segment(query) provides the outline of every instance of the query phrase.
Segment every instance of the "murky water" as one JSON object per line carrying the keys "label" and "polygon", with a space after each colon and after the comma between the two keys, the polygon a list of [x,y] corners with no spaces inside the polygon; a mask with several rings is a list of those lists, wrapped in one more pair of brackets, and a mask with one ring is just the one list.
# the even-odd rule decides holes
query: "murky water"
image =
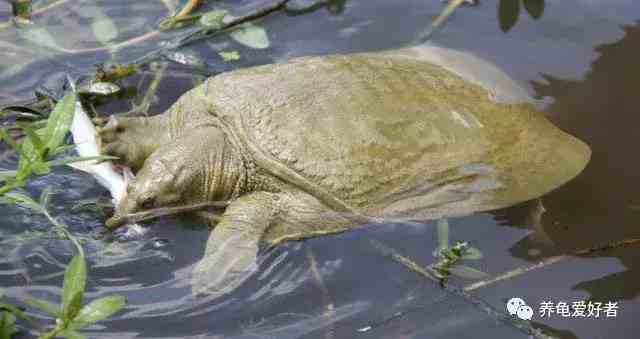
{"label": "murky water", "polygon": [[[508,323],[500,322],[464,298],[449,293],[384,256],[370,242],[375,239],[424,266],[432,262],[437,242],[435,222],[423,226],[377,225],[349,233],[285,245],[268,254],[257,275],[232,294],[216,300],[197,299],[190,296],[190,271],[203,252],[208,231],[191,220],[166,219],[153,223],[145,236],[108,242],[91,237],[100,231],[105,217],[94,211],[71,210],[79,201],[107,195],[92,178],[69,169],[60,169],[30,184],[29,191],[36,196],[45,186],[53,187],[52,213],[85,238],[90,267],[89,298],[113,294],[124,294],[129,301],[125,312],[88,330],[89,337],[266,338],[520,338],[526,336]],[[483,252],[483,259],[468,264],[495,275],[537,262],[542,259],[617,240],[640,238],[640,198],[636,189],[640,174],[636,146],[640,141],[640,113],[636,101],[640,80],[640,5],[632,0],[598,1],[580,0],[548,1],[544,16],[536,23],[522,12],[517,26],[505,36],[496,22],[496,1],[485,0],[477,7],[462,8],[432,43],[478,54],[498,64],[540,97],[548,97],[547,115],[559,126],[592,146],[593,160],[577,179],[537,201],[494,212],[450,220],[450,239],[468,241]],[[115,20],[119,29],[115,42],[126,41],[151,31],[174,1],[69,1],[36,16],[61,46],[57,51],[32,45],[13,28],[0,28],[0,105],[30,98],[38,85],[55,85],[65,72],[76,74],[93,73],[95,64],[112,60],[126,63],[160,47],[160,43],[181,33],[156,34],[112,54],[101,46],[89,28],[94,17],[104,14]],[[206,61],[207,72],[218,72],[300,56],[393,48],[407,43],[420,33],[443,6],[439,1],[348,0],[343,12],[333,13],[324,8],[302,15],[275,14],[259,22],[268,29],[271,48],[252,51],[221,35],[189,46],[187,50]],[[532,324],[562,338],[635,338],[639,329],[634,317],[640,310],[639,300],[638,246],[629,246],[580,257],[570,257],[543,268],[471,292],[501,312],[507,299],[518,295],[538,310],[542,302],[618,302],[617,317],[563,317],[560,313],[542,318],[537,310]],[[56,302],[61,294],[61,273],[73,250],[67,242],[33,234],[50,228],[46,219],[16,207],[0,206],[0,287],[4,288],[9,300],[17,303],[26,293]],[[163,59],[125,83],[138,92],[133,101],[139,104],[163,62],[168,64],[150,112],[161,112],[202,77],[197,69]],[[270,2],[254,0],[212,2],[207,6],[229,8],[236,16]],[[132,99],[123,99],[98,108],[102,113],[130,110]],[[232,64],[217,57],[218,50],[239,50],[242,59]],[[3,152],[0,168],[15,166],[16,156]],[[10,6],[0,2],[0,23],[10,18]],[[450,283],[462,287],[474,281],[455,278]],[[368,332],[357,331],[372,325]],[[312,2],[299,0],[298,6]]]}

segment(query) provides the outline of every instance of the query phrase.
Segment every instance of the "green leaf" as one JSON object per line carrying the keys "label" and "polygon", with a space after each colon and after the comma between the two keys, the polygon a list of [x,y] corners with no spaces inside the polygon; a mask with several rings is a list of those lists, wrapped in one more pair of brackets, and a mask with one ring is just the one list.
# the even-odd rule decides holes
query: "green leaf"
{"label": "green leaf", "polygon": [[24,301],[27,305],[33,308],[38,309],[42,311],[55,318],[62,318],[62,313],[59,307],[42,300],[27,296]]}
{"label": "green leaf", "polygon": [[84,339],[87,338],[83,335],[74,330],[70,329],[66,329],[60,333],[61,336],[67,339]]}
{"label": "green leaf", "polygon": [[545,7],[545,0],[524,0],[524,6],[526,10],[532,18],[536,20],[538,19],[543,15]]}
{"label": "green leaf", "polygon": [[0,312],[0,339],[10,339],[16,332],[17,334],[17,329],[15,325],[16,320],[15,316],[8,312]]}
{"label": "green leaf", "polygon": [[519,15],[520,9],[520,0],[500,0],[498,11],[498,15],[500,27],[503,32],[507,32],[517,23]]}
{"label": "green leaf", "polygon": [[462,254],[462,259],[469,260],[478,260],[482,258],[483,256],[482,252],[477,248],[473,247],[470,247],[465,249],[463,255]]}
{"label": "green leaf", "polygon": [[270,47],[270,42],[266,30],[263,28],[250,23],[242,25],[238,28],[230,33],[231,37],[238,42],[242,44],[251,48],[258,49],[264,49]]}
{"label": "green leaf", "polygon": [[5,310],[7,311],[16,317],[30,324],[33,324],[33,320],[23,312],[16,307],[12,305],[8,304],[0,303],[0,310]]}
{"label": "green leaf", "polygon": [[113,40],[118,36],[118,30],[116,26],[113,22],[107,15],[101,15],[94,18],[92,22],[92,29],[95,36],[97,40],[104,45],[106,45]]}
{"label": "green leaf", "polygon": [[18,146],[14,140],[4,128],[0,128],[0,140],[1,140],[11,147],[11,149],[17,149]]}
{"label": "green leaf", "polygon": [[49,117],[44,133],[44,138],[46,141],[46,146],[51,150],[55,150],[64,143],[64,139],[66,136],[72,123],[75,111],[76,97],[75,93],[70,92],[59,102],[56,105]]}
{"label": "green leaf", "polygon": [[93,301],[84,307],[82,309],[69,325],[70,328],[75,329],[79,329],[88,326],[97,322],[108,318],[119,311],[125,306],[126,302],[125,298],[122,296],[109,296]]}
{"label": "green leaf", "polygon": [[0,182],[6,181],[11,179],[15,177],[17,173],[17,171],[11,170],[1,170],[0,173]]}
{"label": "green leaf", "polygon": [[71,149],[75,149],[75,145],[71,144],[68,145],[62,145],[52,151],[50,151],[50,155],[52,155],[52,156],[61,154]]}
{"label": "green leaf", "polygon": [[225,62],[234,61],[236,61],[240,59],[240,53],[237,51],[221,51],[217,53],[222,57],[222,58]]}
{"label": "green leaf", "polygon": [[201,16],[199,21],[200,25],[208,28],[214,30],[221,29],[224,25],[223,19],[227,15],[228,11],[224,10],[214,10],[209,12],[208,12]]}
{"label": "green leaf", "polygon": [[34,146],[28,138],[17,148],[18,152],[20,156],[18,166],[17,174],[16,176],[17,180],[21,182],[30,176],[33,172],[33,168],[34,164],[40,160],[37,152]]}
{"label": "green leaf", "polygon": [[85,288],[86,288],[86,263],[84,257],[80,255],[76,255],[70,262],[65,271],[63,287],[63,293],[62,300],[63,306],[62,310],[63,314],[63,321],[68,322],[77,314],[80,309]]}
{"label": "green leaf", "polygon": [[28,195],[16,192],[9,192],[4,195],[5,199],[10,201],[13,203],[25,208],[28,208],[32,210],[37,212],[42,213],[43,211],[42,207],[34,200],[30,197]]}
{"label": "green leaf", "polygon": [[20,123],[17,124],[25,134],[27,138],[28,142],[30,142],[33,146],[38,155],[38,159],[39,158],[46,154],[45,144],[43,142],[40,135],[28,124]]}
{"label": "green leaf", "polygon": [[50,167],[46,162],[41,161],[37,160],[39,161],[34,162],[32,166],[32,168],[33,172],[37,175],[45,175],[51,172],[51,168]]}
{"label": "green leaf", "polygon": [[449,272],[459,277],[467,279],[483,279],[489,276],[487,273],[483,272],[471,267],[462,265],[456,265],[449,268]]}

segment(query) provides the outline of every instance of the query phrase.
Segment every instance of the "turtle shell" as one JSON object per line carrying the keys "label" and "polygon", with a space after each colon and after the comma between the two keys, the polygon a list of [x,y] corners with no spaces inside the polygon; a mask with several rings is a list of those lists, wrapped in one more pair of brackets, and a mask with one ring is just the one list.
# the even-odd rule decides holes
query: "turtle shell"
{"label": "turtle shell", "polygon": [[259,166],[276,176],[313,195],[337,210],[349,210],[373,216],[427,218],[465,214],[504,207],[540,196],[567,182],[584,168],[590,157],[590,149],[582,142],[558,129],[530,104],[505,104],[494,101],[486,89],[438,65],[401,53],[363,53],[359,54],[298,58],[288,62],[233,71],[211,78],[199,89],[211,107],[211,112],[226,126],[235,140],[245,148]]}

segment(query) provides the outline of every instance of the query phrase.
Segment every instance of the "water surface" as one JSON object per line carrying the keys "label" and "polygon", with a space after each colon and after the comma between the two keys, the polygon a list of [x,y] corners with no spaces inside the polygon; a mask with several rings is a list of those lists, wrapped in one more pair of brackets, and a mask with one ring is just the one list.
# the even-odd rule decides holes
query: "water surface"
{"label": "water surface", "polygon": [[[91,237],[102,229],[104,216],[94,211],[70,211],[79,201],[107,195],[90,176],[68,169],[60,169],[33,182],[27,189],[35,196],[45,187],[53,187],[52,212],[75,232],[85,236],[90,267],[89,298],[113,294],[126,295],[129,306],[116,317],[93,327],[87,334],[93,338],[357,338],[524,338],[524,333],[495,319],[463,298],[451,294],[380,254],[370,243],[374,238],[424,266],[432,262],[437,242],[434,222],[419,226],[377,225],[340,235],[287,244],[268,254],[256,276],[231,295],[214,300],[191,297],[189,280],[192,268],[203,252],[208,231],[194,221],[168,218],[153,223],[144,236],[110,242]],[[522,13],[519,22],[509,34],[500,32],[496,17],[496,1],[485,0],[477,7],[462,8],[433,40],[434,44],[467,51],[493,61],[540,98],[549,101],[545,113],[560,127],[587,142],[593,149],[592,161],[578,178],[539,200],[503,210],[450,220],[450,239],[468,241],[484,253],[483,259],[469,264],[493,275],[537,262],[545,258],[617,240],[640,237],[640,200],[636,190],[640,177],[640,165],[635,148],[640,142],[639,116],[636,100],[640,86],[640,5],[630,0],[590,1],[586,0],[548,1],[544,16],[537,22]],[[205,68],[178,64],[163,56],[144,67],[145,73],[124,81],[136,95],[98,108],[102,112],[126,111],[141,102],[158,69],[166,68],[149,111],[161,112],[206,75],[253,65],[282,61],[296,56],[378,50],[402,46],[412,41],[444,6],[438,1],[348,0],[343,12],[333,13],[324,8],[302,15],[275,13],[259,23],[267,28],[272,45],[266,50],[250,50],[223,35],[187,46],[185,51],[204,60]],[[40,84],[55,87],[66,72],[76,75],[93,73],[96,64],[110,61],[129,62],[162,47],[160,43],[182,32],[158,34],[113,53],[103,48],[89,26],[97,16],[109,16],[118,26],[117,42],[150,33],[168,10],[162,1],[110,1],[70,1],[36,16],[35,20],[53,34],[59,50],[34,46],[15,28],[0,29],[0,105],[29,99]],[[508,297],[520,296],[536,309],[542,301],[578,301],[619,302],[617,318],[535,317],[532,324],[562,338],[636,338],[638,327],[633,316],[639,312],[638,248],[632,246],[569,259],[472,292],[501,312]],[[61,272],[73,253],[66,241],[33,236],[34,231],[50,229],[46,219],[16,207],[0,206],[0,286],[16,304],[26,293],[56,302],[61,294]],[[207,6],[226,8],[238,16],[269,1],[213,1]],[[224,62],[216,55],[218,50],[238,50],[243,58],[235,63]],[[0,167],[11,168],[17,162],[14,154],[2,152]],[[10,6],[0,2],[0,21],[9,20]],[[474,281],[453,278],[454,286],[463,286]],[[375,324],[368,332],[356,331]],[[311,1],[295,1],[301,7]]]}

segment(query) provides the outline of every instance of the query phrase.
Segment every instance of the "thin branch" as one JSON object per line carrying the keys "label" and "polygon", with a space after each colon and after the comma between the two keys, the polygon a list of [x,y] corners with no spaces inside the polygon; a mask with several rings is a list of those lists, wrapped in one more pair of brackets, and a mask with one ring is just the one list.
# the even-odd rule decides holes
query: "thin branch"
{"label": "thin branch", "polygon": [[[285,8],[286,4],[291,0],[280,0],[274,3],[243,16],[235,18],[218,29],[212,30],[208,28],[203,28],[194,32],[191,32],[168,43],[169,49],[176,49],[197,40],[218,35],[244,23],[258,19]],[[111,45],[84,49],[69,49],[61,48],[60,51],[70,54],[92,53],[96,52],[117,50],[146,41],[157,36],[163,32],[157,29],[134,38]],[[140,58],[133,63],[137,64],[142,63],[156,56],[165,50],[158,50],[150,53]]]}
{"label": "thin branch", "polygon": [[[468,302],[492,318],[515,328],[535,338],[546,339],[554,338],[533,327],[530,322],[517,319],[503,312],[497,310],[488,303],[462,289],[445,284],[441,284],[437,278],[410,259],[400,254],[395,250],[385,245],[378,241],[370,240],[374,247],[380,251],[384,256],[389,257],[407,268],[411,271],[416,273],[430,281],[437,282],[440,287],[450,294],[461,297]],[[381,323],[375,325],[376,327],[389,321],[404,315],[406,313],[400,312],[395,314]],[[362,333],[371,329],[375,326],[371,325],[360,330]]]}
{"label": "thin branch", "polygon": [[429,40],[448,20],[459,7],[464,4],[468,2],[468,0],[451,0],[445,9],[441,13],[432,23],[427,31],[422,33],[416,40],[413,44],[420,44],[425,42]]}
{"label": "thin branch", "polygon": [[329,291],[317,267],[317,261],[311,249],[308,246],[306,252],[310,267],[312,273],[317,286],[320,290],[322,294],[322,298],[325,310],[322,315],[325,317],[327,329],[325,335],[325,339],[331,339],[335,338],[335,329],[333,325],[333,320],[335,317],[335,307],[330,295]]}
{"label": "thin branch", "polygon": [[128,214],[118,218],[118,224],[131,224],[164,216],[196,211],[208,208],[225,208],[229,205],[230,201],[218,201],[216,202],[207,202],[188,205],[174,207],[158,208],[140,212]]}
{"label": "thin branch", "polygon": [[631,245],[636,245],[640,243],[640,239],[634,238],[636,239],[626,239],[619,241],[612,242],[607,244],[579,250],[572,252],[574,253],[545,258],[537,263],[526,267],[520,267],[510,271],[503,273],[492,278],[476,282],[464,287],[464,291],[468,292],[494,284],[498,282],[510,279],[519,276],[528,272],[544,268],[572,257],[590,255],[599,252]]}

